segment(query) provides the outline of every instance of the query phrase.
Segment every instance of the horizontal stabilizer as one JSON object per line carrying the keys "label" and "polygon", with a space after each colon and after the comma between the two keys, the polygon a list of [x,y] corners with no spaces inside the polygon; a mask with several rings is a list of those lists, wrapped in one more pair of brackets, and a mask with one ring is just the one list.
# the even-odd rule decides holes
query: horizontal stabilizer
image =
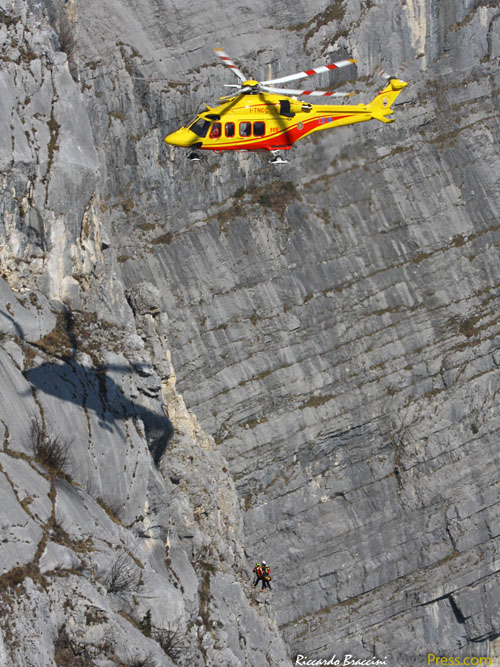
{"label": "horizontal stabilizer", "polygon": [[376,111],[371,111],[371,117],[375,119],[385,123],[390,123],[395,122],[395,118],[391,118],[386,115],[383,114]]}

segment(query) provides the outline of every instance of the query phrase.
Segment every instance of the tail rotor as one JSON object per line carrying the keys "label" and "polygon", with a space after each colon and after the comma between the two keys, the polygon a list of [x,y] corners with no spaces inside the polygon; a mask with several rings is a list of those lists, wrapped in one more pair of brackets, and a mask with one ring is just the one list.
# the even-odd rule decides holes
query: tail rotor
{"label": "tail rotor", "polygon": [[373,74],[373,78],[381,78],[386,81],[393,79],[401,79],[403,76],[405,71],[408,67],[408,62],[404,61],[397,69],[395,73],[391,73],[380,64],[375,67]]}

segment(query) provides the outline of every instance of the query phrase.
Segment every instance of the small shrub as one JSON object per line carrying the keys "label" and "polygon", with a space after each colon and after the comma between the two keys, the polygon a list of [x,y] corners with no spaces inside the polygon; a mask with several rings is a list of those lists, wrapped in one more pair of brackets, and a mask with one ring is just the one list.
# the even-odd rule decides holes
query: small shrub
{"label": "small shrub", "polygon": [[29,435],[29,440],[34,453],[35,460],[44,466],[51,473],[55,476],[64,477],[68,476],[63,472],[68,463],[68,451],[73,441],[63,439],[58,436],[47,435],[41,424],[36,420],[32,420]]}
{"label": "small shrub", "polygon": [[22,593],[23,585],[26,579],[29,578],[42,586],[46,585],[45,577],[41,574],[37,564],[33,562],[31,562],[24,565],[15,567],[0,576],[0,594],[7,591],[18,591]]}
{"label": "small shrub", "polygon": [[156,667],[157,663],[152,654],[148,654],[143,658],[138,657],[130,659],[129,667]]}
{"label": "small shrub", "polygon": [[106,588],[109,593],[120,594],[134,593],[138,590],[141,584],[141,575],[139,570],[131,564],[130,558],[124,554],[121,554],[112,565],[103,582]]}
{"label": "small shrub", "polygon": [[472,337],[478,334],[479,330],[477,327],[477,324],[481,318],[480,316],[472,316],[465,319],[461,322],[459,326],[459,330],[461,334],[468,338]]}
{"label": "small shrub", "polygon": [[[137,625],[145,637],[150,638],[157,642],[161,647],[165,654],[169,656],[176,664],[183,665],[190,665],[192,661],[192,654],[183,632],[176,626],[169,624],[166,629],[156,627],[152,622],[150,609],[143,618]],[[144,665],[141,661],[137,665]],[[151,663],[143,663],[148,666]]]}
{"label": "small shrub", "polygon": [[[124,526],[120,518],[120,514],[122,509],[122,505],[117,502],[115,503],[109,503],[100,496],[94,499],[100,506],[108,515],[111,520],[118,525]],[[92,494],[88,489],[87,491],[91,496]]]}
{"label": "small shrub", "polygon": [[145,637],[151,638],[152,634],[152,627],[151,612],[149,609],[139,624],[139,628]]}
{"label": "small shrub", "polygon": [[177,626],[169,626],[165,629],[155,628],[154,627],[152,637],[161,647],[165,654],[169,656],[174,662],[178,662],[183,657],[185,665],[191,660],[188,655],[189,646],[186,642],[185,635]]}
{"label": "small shrub", "polygon": [[282,182],[281,187],[284,192],[289,193],[296,193],[296,187],[294,183],[290,181],[284,181],[286,182]]}
{"label": "small shrub", "polygon": [[168,232],[164,234],[157,237],[150,242],[155,245],[164,244],[170,245],[173,241],[174,240],[174,236],[172,232]]}
{"label": "small shrub", "polygon": [[266,193],[260,195],[258,201],[259,204],[263,206],[271,206],[272,202],[272,198],[270,194]]}
{"label": "small shrub", "polygon": [[2,589],[14,587],[19,585],[23,583],[25,578],[27,575],[27,569],[21,566],[17,566],[12,569],[2,576],[0,580]]}
{"label": "small shrub", "polygon": [[54,519],[51,526],[50,531],[50,538],[53,542],[72,548],[72,542],[70,537],[65,529],[62,524],[58,522]]}
{"label": "small shrub", "polygon": [[202,571],[207,572],[213,575],[217,574],[217,569],[215,564],[213,562],[205,561],[200,561],[200,566],[202,570]]}
{"label": "small shrub", "polygon": [[67,16],[61,15],[59,19],[58,32],[60,50],[66,54],[69,60],[75,57],[76,44],[74,28]]}
{"label": "small shrub", "polygon": [[78,70],[76,58],[77,52],[77,44],[75,34],[75,26],[64,12],[59,18],[58,25],[59,47],[62,52],[66,53],[68,61],[68,67],[71,75],[74,81],[78,81]]}
{"label": "small shrub", "polygon": [[94,663],[86,653],[85,647],[79,646],[71,640],[66,630],[64,623],[60,628],[54,641],[54,660],[58,667],[65,667],[69,665],[76,667],[91,667]]}

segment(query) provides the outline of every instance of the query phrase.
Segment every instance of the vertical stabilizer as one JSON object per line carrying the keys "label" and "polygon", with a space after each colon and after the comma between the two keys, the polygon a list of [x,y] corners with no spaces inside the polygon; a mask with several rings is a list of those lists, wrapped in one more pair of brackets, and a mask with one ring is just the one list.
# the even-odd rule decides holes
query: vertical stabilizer
{"label": "vertical stabilizer", "polygon": [[392,105],[394,101],[400,93],[408,84],[404,81],[395,78],[390,80],[389,84],[380,92],[368,106],[368,108],[373,118],[386,123],[393,122],[395,119],[387,117],[393,114]]}

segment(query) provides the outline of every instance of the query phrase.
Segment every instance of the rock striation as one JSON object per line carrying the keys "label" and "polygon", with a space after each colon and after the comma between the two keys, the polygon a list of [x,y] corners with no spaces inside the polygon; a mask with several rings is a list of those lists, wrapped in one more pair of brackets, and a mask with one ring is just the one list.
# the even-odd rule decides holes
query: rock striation
{"label": "rock striation", "polygon": [[[0,493],[3,501],[0,586],[3,600],[1,660],[14,665],[110,664],[289,665],[298,654],[320,659],[346,655],[385,659],[389,665],[422,665],[426,654],[495,656],[500,627],[495,601],[499,592],[498,411],[496,399],[500,378],[498,307],[500,226],[499,101],[500,11],[490,0],[320,1],[239,8],[210,0],[202,6],[147,2],[0,2],[0,210],[0,359],[2,366]],[[285,74],[347,53],[358,59],[355,102],[365,100],[377,92],[370,76],[379,64],[392,73],[405,63],[408,87],[398,100],[396,125],[368,124],[317,135],[293,148],[291,164],[280,172],[259,155],[209,156],[193,167],[178,150],[164,147],[163,137],[220,94],[231,75],[212,57],[210,46],[224,46],[250,76]],[[263,601],[248,588],[250,564],[263,556],[274,566],[275,592]],[[320,77],[318,87],[338,86],[329,73]]]}

